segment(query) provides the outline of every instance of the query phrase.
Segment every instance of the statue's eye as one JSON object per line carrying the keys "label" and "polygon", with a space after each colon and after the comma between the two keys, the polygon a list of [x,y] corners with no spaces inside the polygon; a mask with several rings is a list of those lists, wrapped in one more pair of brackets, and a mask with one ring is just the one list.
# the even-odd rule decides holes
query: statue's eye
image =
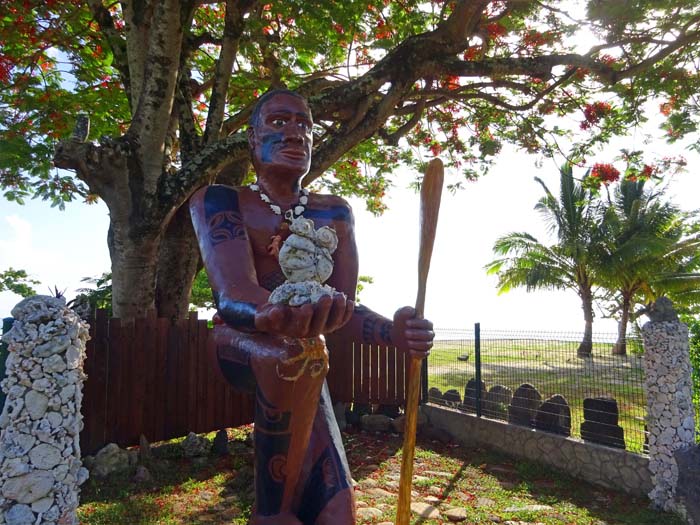
{"label": "statue's eye", "polygon": [[286,120],[282,118],[276,118],[271,121],[271,125],[274,127],[279,128],[283,127],[286,123]]}

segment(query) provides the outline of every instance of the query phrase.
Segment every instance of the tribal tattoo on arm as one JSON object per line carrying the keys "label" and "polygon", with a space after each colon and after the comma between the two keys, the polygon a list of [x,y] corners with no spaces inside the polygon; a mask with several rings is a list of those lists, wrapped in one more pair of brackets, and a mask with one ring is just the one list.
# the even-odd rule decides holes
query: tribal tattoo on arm
{"label": "tribal tattoo on arm", "polygon": [[238,202],[238,194],[236,190],[226,186],[214,185],[209,187],[204,198],[205,213],[208,229],[208,237],[211,245],[215,246],[223,242],[236,239],[247,241],[248,237]]}
{"label": "tribal tattoo on arm", "polygon": [[393,322],[372,311],[368,308],[362,305],[355,306],[355,314],[363,318],[362,325],[362,339],[363,343],[393,345],[391,334],[391,330],[393,326]]}
{"label": "tribal tattoo on arm", "polygon": [[243,224],[242,218],[240,213],[231,211],[222,211],[213,216],[208,222],[209,230],[209,240],[213,246],[225,241],[237,239],[243,240],[247,240],[247,233]]}

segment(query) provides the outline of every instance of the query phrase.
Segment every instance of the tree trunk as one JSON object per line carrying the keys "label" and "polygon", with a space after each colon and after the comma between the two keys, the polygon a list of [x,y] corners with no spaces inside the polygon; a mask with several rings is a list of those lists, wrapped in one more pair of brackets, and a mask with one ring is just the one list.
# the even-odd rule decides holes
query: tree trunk
{"label": "tree trunk", "polygon": [[629,319],[630,307],[630,298],[626,296],[623,296],[623,300],[621,308],[621,316],[618,325],[618,335],[617,342],[612,346],[612,355],[626,355],[626,331]]}
{"label": "tree trunk", "polygon": [[180,207],[169,223],[165,236],[161,244],[158,263],[155,304],[159,317],[164,317],[173,320],[186,317],[188,313],[190,295],[193,281],[200,266],[200,254],[198,245],[192,225],[188,205]]}
{"label": "tree trunk", "polygon": [[126,235],[119,235],[111,225],[110,230],[110,249],[112,264],[113,316],[119,318],[127,320],[146,316],[149,311],[155,308],[155,286],[158,257],[159,237],[142,237],[135,240]]}
{"label": "tree trunk", "polygon": [[583,338],[577,350],[577,356],[583,358],[591,357],[592,351],[592,336],[593,314],[593,308],[592,295],[590,290],[584,290],[580,295],[581,297],[585,323]]}

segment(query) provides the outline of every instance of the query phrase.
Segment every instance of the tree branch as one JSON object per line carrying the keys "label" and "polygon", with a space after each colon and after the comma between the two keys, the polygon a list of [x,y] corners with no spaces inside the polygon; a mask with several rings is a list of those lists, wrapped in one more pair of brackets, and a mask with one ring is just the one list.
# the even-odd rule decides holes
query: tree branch
{"label": "tree branch", "polygon": [[237,133],[206,146],[198,153],[175,175],[165,176],[161,178],[158,191],[160,197],[159,204],[162,213],[168,215],[172,213],[180,206],[185,203],[194,191],[205,184],[211,184],[222,169],[237,162],[246,162],[249,157],[248,139],[245,133]]}
{"label": "tree branch", "polygon": [[471,35],[475,32],[479,25],[484,10],[491,0],[458,0],[448,18],[440,23],[435,31],[437,38],[448,44],[463,44],[467,39]]}
{"label": "tree branch", "polygon": [[394,132],[390,134],[385,132],[382,127],[380,129],[380,133],[387,144],[394,146],[398,146],[399,139],[407,133],[420,122],[426,105],[426,99],[420,99],[416,104],[412,106],[413,113],[410,119],[401,126]]}
{"label": "tree branch", "polygon": [[444,74],[456,75],[466,77],[497,77],[523,75],[534,77],[547,78],[552,75],[552,69],[557,66],[570,66],[586,68],[595,73],[604,80],[611,84],[617,82],[620,77],[620,72],[594,58],[578,54],[563,54],[535,57],[515,57],[486,59],[479,61],[465,61],[457,59],[449,59],[444,62]]}
{"label": "tree branch", "polygon": [[[126,43],[124,39],[115,28],[113,18],[109,10],[102,4],[101,0],[89,0],[89,6],[94,18],[99,26],[101,31],[105,36],[112,52],[114,59],[112,64],[119,72],[122,83],[124,85],[128,100],[132,103],[131,92],[131,83]],[[132,107],[132,112],[136,109]]]}
{"label": "tree branch", "polygon": [[143,87],[136,112],[126,135],[140,138],[141,144],[140,162],[143,170],[143,190],[147,193],[153,192],[163,167],[163,159],[162,155],[175,93],[182,42],[181,15],[181,4],[179,0],[164,0],[157,4],[150,29],[150,36],[144,75]]}
{"label": "tree branch", "polygon": [[147,36],[152,17],[152,0],[146,0],[141,2],[126,2],[123,6],[123,14],[125,22],[125,33],[131,91],[130,96],[130,106],[132,110],[132,115],[136,112],[143,87],[146,58],[148,47]]}
{"label": "tree branch", "polygon": [[671,55],[682,47],[686,46],[691,43],[697,43],[700,39],[700,31],[697,31],[688,33],[676,39],[676,40],[673,44],[669,45],[646,59],[618,73],[618,79],[627,78],[637,75],[640,71],[644,71],[648,69],[656,63]]}
{"label": "tree branch", "polygon": [[239,41],[244,28],[244,16],[253,4],[255,0],[226,0],[225,26],[222,46],[217,62],[204,137],[204,143],[209,144],[220,138],[226,103],[226,96],[233,66],[238,49]]}
{"label": "tree branch", "polygon": [[192,94],[190,88],[191,77],[189,69],[184,65],[181,66],[179,83],[175,102],[177,106],[179,128],[180,134],[180,154],[183,164],[187,163],[191,159],[195,152],[201,148],[201,140],[196,130],[195,121],[195,117],[192,106]]}

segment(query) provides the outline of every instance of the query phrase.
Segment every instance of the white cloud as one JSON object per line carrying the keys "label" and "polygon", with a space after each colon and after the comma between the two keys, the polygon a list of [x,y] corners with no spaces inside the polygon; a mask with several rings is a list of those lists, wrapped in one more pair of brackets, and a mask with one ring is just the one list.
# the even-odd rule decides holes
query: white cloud
{"label": "white cloud", "polygon": [[16,260],[15,255],[24,253],[31,246],[32,240],[32,224],[17,215],[12,214],[4,217],[2,221],[9,225],[9,230],[3,228],[4,235],[0,238],[0,266],[9,266],[9,259]]}

